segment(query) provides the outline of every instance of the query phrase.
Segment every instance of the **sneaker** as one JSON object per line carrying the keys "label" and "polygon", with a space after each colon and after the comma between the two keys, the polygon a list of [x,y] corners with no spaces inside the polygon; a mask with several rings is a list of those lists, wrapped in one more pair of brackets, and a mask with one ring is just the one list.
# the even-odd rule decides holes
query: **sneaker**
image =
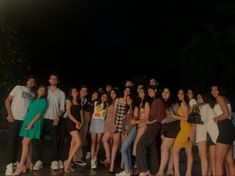
{"label": "sneaker", "polygon": [[117,174],[115,175],[117,176],[131,176],[131,174],[126,172],[125,170]]}
{"label": "sneaker", "polygon": [[90,159],[91,155],[91,153],[89,152],[87,152],[86,157],[86,159]]}
{"label": "sneaker", "polygon": [[51,164],[51,169],[54,170],[58,170],[59,168],[58,161],[52,161]]}
{"label": "sneaker", "polygon": [[86,166],[87,164],[85,161],[81,160],[77,161],[74,161],[74,164],[81,166]]}
{"label": "sneaker", "polygon": [[19,163],[19,161],[15,161],[17,162],[13,163],[13,168],[16,169]]}
{"label": "sneaker", "polygon": [[59,169],[63,169],[64,167],[63,163],[60,159],[58,162],[58,165]]}
{"label": "sneaker", "polygon": [[42,161],[38,160],[33,167],[33,170],[37,171],[38,170],[42,169],[43,168],[43,164]]}
{"label": "sneaker", "polygon": [[97,166],[96,165],[95,158],[94,158],[92,159],[91,160],[91,169],[95,169]]}
{"label": "sneaker", "polygon": [[8,176],[13,174],[13,163],[9,163],[6,167],[5,175]]}

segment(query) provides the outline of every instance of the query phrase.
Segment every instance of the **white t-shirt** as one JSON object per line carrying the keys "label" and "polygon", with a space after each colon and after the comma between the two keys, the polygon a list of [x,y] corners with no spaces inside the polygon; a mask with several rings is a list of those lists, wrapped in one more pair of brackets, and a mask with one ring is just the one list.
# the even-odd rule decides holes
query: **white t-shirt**
{"label": "white t-shirt", "polygon": [[45,119],[50,119],[52,120],[59,116],[60,111],[63,111],[64,113],[65,107],[65,93],[61,90],[58,87],[53,93],[49,88],[48,90],[48,94],[47,98],[48,106],[47,110],[44,116]]}
{"label": "white t-shirt", "polygon": [[34,96],[34,93],[28,89],[24,86],[22,86],[16,85],[13,90],[10,92],[10,96],[12,96],[13,97],[11,105],[12,116],[13,114],[14,119],[19,120],[24,120],[26,114],[28,109],[29,100],[32,100]]}

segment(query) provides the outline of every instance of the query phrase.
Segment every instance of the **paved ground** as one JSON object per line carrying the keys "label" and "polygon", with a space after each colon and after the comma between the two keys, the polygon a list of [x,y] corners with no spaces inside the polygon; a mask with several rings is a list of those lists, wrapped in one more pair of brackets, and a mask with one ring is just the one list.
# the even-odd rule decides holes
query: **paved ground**
{"label": "paved ground", "polygon": [[[88,164],[86,167],[76,167],[74,172],[73,173],[65,174],[64,175],[63,170],[54,171],[50,170],[49,163],[47,163],[44,168],[40,171],[35,171],[31,173],[22,174],[26,176],[32,176],[30,175],[37,176],[61,176],[65,175],[72,176],[95,176],[93,175],[100,176],[108,176],[108,169],[101,165],[96,168],[98,169],[92,170],[90,168]],[[6,162],[6,155],[7,151],[6,146],[6,130],[0,130],[0,176],[4,175]],[[194,154],[193,176],[201,175],[199,174],[199,170],[198,153],[196,147],[193,148]],[[181,169],[181,173],[184,173],[185,171],[185,155],[183,151],[181,154],[181,160],[180,165]],[[118,158],[117,162],[118,167],[119,165],[118,163],[120,163]],[[47,156],[47,153],[49,153],[49,151],[45,151]]]}

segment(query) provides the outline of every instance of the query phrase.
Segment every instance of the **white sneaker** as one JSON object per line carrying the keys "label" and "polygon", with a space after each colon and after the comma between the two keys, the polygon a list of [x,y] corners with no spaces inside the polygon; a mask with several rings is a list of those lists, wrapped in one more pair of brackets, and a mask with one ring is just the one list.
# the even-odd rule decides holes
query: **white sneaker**
{"label": "white sneaker", "polygon": [[13,163],[13,168],[16,169],[19,163],[19,161],[15,161],[17,162]]}
{"label": "white sneaker", "polygon": [[87,152],[86,157],[86,159],[90,159],[91,155],[90,152]]}
{"label": "white sneaker", "polygon": [[8,176],[13,174],[13,163],[9,163],[6,167],[5,175]]}
{"label": "white sneaker", "polygon": [[97,164],[97,157],[95,155],[94,160],[95,164]]}
{"label": "white sneaker", "polygon": [[51,164],[51,169],[54,170],[58,170],[59,168],[58,161],[52,161]]}
{"label": "white sneaker", "polygon": [[86,166],[87,163],[85,161],[81,160],[77,161],[74,161],[75,164],[83,167]]}
{"label": "white sneaker", "polygon": [[42,169],[43,168],[43,164],[42,161],[38,160],[34,165],[33,170],[37,171],[38,170]]}
{"label": "white sneaker", "polygon": [[63,163],[60,159],[58,162],[58,165],[59,169],[63,169],[64,167]]}
{"label": "white sneaker", "polygon": [[117,174],[115,175],[117,176],[131,176],[131,174],[126,172],[125,170]]}
{"label": "white sneaker", "polygon": [[92,159],[91,160],[91,169],[95,169],[97,167],[96,164],[95,158],[94,158]]}

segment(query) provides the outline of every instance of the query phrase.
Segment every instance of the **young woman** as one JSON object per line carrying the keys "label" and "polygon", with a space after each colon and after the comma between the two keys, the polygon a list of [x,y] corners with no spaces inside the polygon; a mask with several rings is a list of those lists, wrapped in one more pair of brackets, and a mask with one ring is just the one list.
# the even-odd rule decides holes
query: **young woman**
{"label": "young woman", "polygon": [[[21,159],[19,165],[18,164],[16,171],[12,174],[15,175],[20,175],[23,171],[24,173],[28,167],[31,171],[33,166],[31,161],[32,155],[32,139],[40,139],[42,130],[43,119],[42,118],[47,108],[46,93],[47,91],[45,86],[39,86],[36,93],[35,100],[29,102],[28,112],[25,117],[25,119],[21,128],[20,134],[19,135],[23,137],[22,144],[22,150]],[[26,165],[26,161],[27,159],[27,163]]]}
{"label": "young woman", "polygon": [[200,159],[201,161],[201,174],[202,176],[211,175],[215,175],[215,166],[214,162],[215,146],[216,140],[218,136],[218,129],[217,125],[214,121],[213,119],[215,116],[213,110],[207,102],[205,97],[203,94],[199,93],[197,96],[197,103],[203,124],[196,124],[196,142],[198,147]]}
{"label": "young woman", "polygon": [[[157,91],[156,87],[152,86],[151,85],[148,89],[148,94],[151,100],[150,101],[151,103],[149,115],[147,123],[146,122],[147,126],[146,130],[143,135],[140,139],[137,145],[137,151],[138,155],[136,156],[137,166],[137,167],[140,172],[139,176],[145,176],[150,175],[150,172],[153,176],[158,171],[160,162],[159,161],[159,154],[156,145],[157,147],[157,137],[160,133],[161,125],[162,120],[165,118],[165,114],[164,103],[162,99],[163,98],[157,97]],[[148,153],[148,157],[147,159],[147,155]]]}
{"label": "young woman", "polygon": [[107,101],[108,95],[105,93],[103,93],[100,100],[95,102],[94,106],[94,110],[90,126],[91,140],[91,169],[93,169],[97,167],[97,157],[99,150],[101,138],[104,131],[104,122],[106,115],[106,111]]}
{"label": "young woman", "polygon": [[[139,91],[139,100],[140,98],[139,107],[139,121],[137,127],[137,132],[133,145],[132,155],[136,157],[137,155],[137,145],[140,139],[143,135],[147,127],[147,123],[149,116],[150,109],[150,105],[148,101],[147,102],[146,94],[144,88],[140,88]],[[138,171],[139,173],[138,169],[137,167],[137,173]],[[136,165],[137,166],[137,162]]]}
{"label": "young woman", "polygon": [[127,112],[125,116],[123,133],[122,134],[124,139],[122,144],[121,149],[122,158],[124,162],[125,168],[126,169],[115,176],[130,176],[132,172],[131,153],[131,146],[135,138],[136,134],[136,124],[138,123],[137,118],[138,120],[138,115],[139,111],[138,107],[134,105],[134,100],[132,96],[128,95],[127,98]]}
{"label": "young woman", "polygon": [[188,89],[187,94],[187,95],[189,102],[190,111],[191,113],[193,109],[197,104],[197,102],[194,98],[194,93],[192,89]]}
{"label": "young woman", "polygon": [[135,157],[136,155],[136,151],[137,145],[140,139],[144,133],[147,127],[147,125],[146,123],[149,117],[150,107],[150,106],[149,102],[148,102],[146,97],[144,88],[140,88],[139,91],[139,96],[141,103],[140,101],[139,108],[139,122],[138,124],[136,137],[133,146],[133,151],[132,153]]}
{"label": "young woman", "polygon": [[116,130],[115,121],[115,108],[114,104],[117,97],[117,93],[115,89],[112,89],[110,93],[110,97],[111,99],[107,108],[107,115],[104,126],[104,133],[102,137],[103,147],[104,145],[106,159],[103,161],[100,162],[106,166],[109,166],[110,164],[111,159],[110,152],[110,139],[111,139],[113,135]]}
{"label": "young woman", "polygon": [[234,164],[232,154],[232,145],[234,138],[234,128],[231,121],[231,106],[227,99],[223,96],[221,95],[221,91],[217,85],[213,85],[211,88],[211,94],[214,98],[214,104],[213,109],[216,115],[217,116],[213,118],[217,123],[219,131],[219,134],[216,142],[215,149],[215,171],[216,175],[223,175],[224,167],[224,163],[227,168],[226,171],[228,176],[229,175],[235,175],[234,168]]}
{"label": "young woman", "polygon": [[186,176],[191,176],[192,174],[193,157],[192,152],[192,142],[193,132],[192,125],[187,122],[188,117],[188,113],[189,109],[187,104],[186,104],[184,91],[181,88],[178,93],[178,98],[180,102],[180,106],[177,112],[177,115],[173,114],[172,116],[177,119],[180,120],[180,131],[177,136],[174,143],[173,150],[173,161],[175,176],[180,176],[179,165],[179,153],[182,148],[185,148],[185,150],[187,158],[187,163]]}
{"label": "young woman", "polygon": [[72,88],[69,93],[68,98],[66,102],[66,107],[68,119],[67,117],[67,128],[71,136],[71,140],[69,154],[68,158],[65,162],[64,160],[64,172],[68,173],[69,172],[71,171],[71,162],[73,158],[73,157],[78,150],[81,145],[80,132],[80,130],[83,124],[83,111],[78,99],[79,95],[78,91],[76,88]]}
{"label": "young woman", "polygon": [[173,101],[172,94],[169,88],[168,89],[167,87],[163,89],[162,95],[163,101],[164,99],[166,117],[162,122],[163,124],[161,134],[162,132],[161,156],[161,160],[159,169],[157,175],[161,176],[165,175],[165,174],[164,172],[168,162],[168,167],[166,172],[166,175],[174,175],[173,174],[173,169],[172,152],[172,147],[174,143],[175,139],[178,134],[180,130],[180,121],[172,116],[174,113],[175,115],[179,108],[179,104]]}
{"label": "young woman", "polygon": [[127,97],[131,92],[131,91],[130,87],[126,87],[123,92],[123,96],[117,99],[116,98],[115,105],[115,122],[116,130],[114,134],[113,135],[113,143],[111,155],[111,161],[109,171],[110,175],[115,175],[114,168],[115,160],[117,152],[118,147],[120,142],[120,137],[123,130],[123,122],[126,111],[126,101]]}

